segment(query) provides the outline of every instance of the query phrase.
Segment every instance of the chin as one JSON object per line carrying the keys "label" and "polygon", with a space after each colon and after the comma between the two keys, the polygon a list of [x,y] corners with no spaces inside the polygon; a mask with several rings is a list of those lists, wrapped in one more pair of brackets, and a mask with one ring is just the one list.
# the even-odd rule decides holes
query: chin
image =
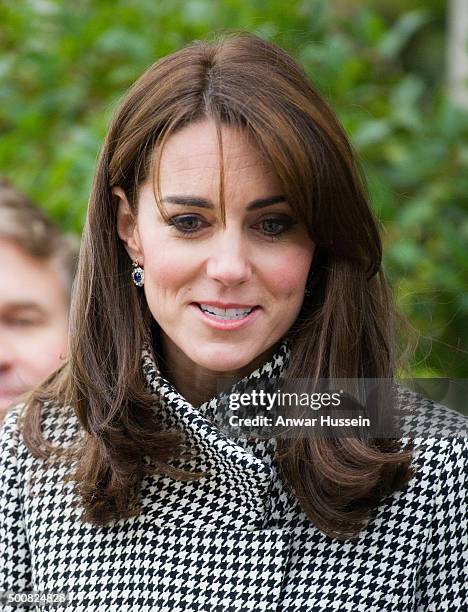
{"label": "chin", "polygon": [[200,366],[212,371],[222,373],[240,369],[246,366],[258,356],[259,351],[249,350],[242,352],[238,349],[228,345],[226,346],[215,345],[211,347],[206,347],[203,351],[198,350],[194,352],[192,360]]}

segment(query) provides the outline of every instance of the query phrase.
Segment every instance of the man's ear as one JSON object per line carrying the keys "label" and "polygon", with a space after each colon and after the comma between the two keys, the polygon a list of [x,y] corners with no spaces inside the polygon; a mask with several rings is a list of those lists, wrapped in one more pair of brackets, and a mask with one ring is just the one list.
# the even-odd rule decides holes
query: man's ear
{"label": "man's ear", "polygon": [[144,260],[142,247],[138,229],[137,220],[131,208],[125,193],[120,187],[114,187],[112,190],[114,197],[118,198],[117,221],[117,231],[132,261],[138,261],[139,265],[144,265]]}

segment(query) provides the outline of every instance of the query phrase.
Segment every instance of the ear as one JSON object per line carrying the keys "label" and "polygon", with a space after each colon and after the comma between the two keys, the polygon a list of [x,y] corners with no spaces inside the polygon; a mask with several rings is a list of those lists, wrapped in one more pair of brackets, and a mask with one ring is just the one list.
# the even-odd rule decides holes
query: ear
{"label": "ear", "polygon": [[140,237],[136,217],[131,208],[125,193],[120,187],[114,187],[112,190],[113,195],[118,198],[117,221],[117,231],[119,236],[123,242],[128,254],[132,261],[138,261],[139,265],[144,265],[144,259],[141,240]]}

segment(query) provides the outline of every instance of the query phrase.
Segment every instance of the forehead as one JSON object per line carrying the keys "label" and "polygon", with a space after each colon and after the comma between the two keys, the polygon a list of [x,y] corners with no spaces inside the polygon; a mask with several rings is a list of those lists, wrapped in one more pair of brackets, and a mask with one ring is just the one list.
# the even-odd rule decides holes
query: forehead
{"label": "forehead", "polygon": [[187,179],[196,179],[203,182],[217,182],[222,167],[226,182],[237,180],[241,174],[243,179],[253,183],[257,182],[277,180],[271,167],[261,155],[255,144],[245,131],[224,125],[221,126],[223,151],[221,159],[217,132],[215,124],[212,120],[204,120],[186,126],[169,137],[162,151],[160,162],[160,181],[162,190],[175,182]]}
{"label": "forehead", "polygon": [[34,258],[12,240],[0,238],[0,306],[5,306],[11,303],[28,302],[33,302],[45,308],[61,306],[66,302],[66,292],[64,288],[56,265],[51,261],[45,261]]}

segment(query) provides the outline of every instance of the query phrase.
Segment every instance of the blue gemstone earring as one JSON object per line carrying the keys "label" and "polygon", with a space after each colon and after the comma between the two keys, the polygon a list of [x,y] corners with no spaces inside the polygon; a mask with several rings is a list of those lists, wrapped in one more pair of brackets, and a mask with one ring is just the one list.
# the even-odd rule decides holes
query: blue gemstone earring
{"label": "blue gemstone earring", "polygon": [[138,286],[138,287],[142,287],[144,284],[144,269],[140,267],[138,261],[134,261],[132,264],[133,268],[131,274],[134,284]]}

